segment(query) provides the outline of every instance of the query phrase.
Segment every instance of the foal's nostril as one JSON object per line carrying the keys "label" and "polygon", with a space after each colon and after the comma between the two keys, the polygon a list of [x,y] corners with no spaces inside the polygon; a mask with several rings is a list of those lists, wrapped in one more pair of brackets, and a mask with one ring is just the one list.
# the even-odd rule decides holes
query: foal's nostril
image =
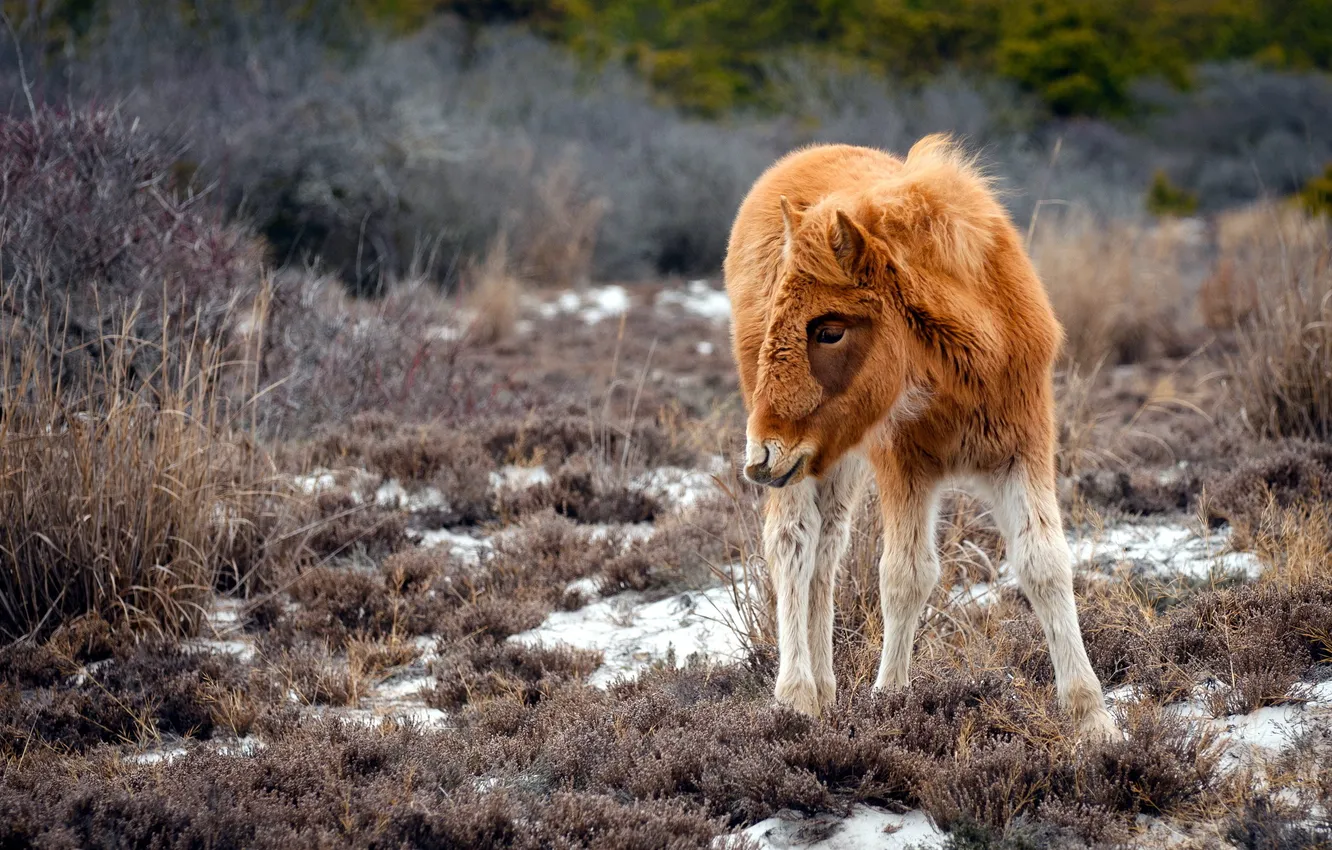
{"label": "foal's nostril", "polygon": [[746,478],[753,483],[762,485],[768,483],[772,478],[772,472],[770,467],[764,462],[747,465],[744,470]]}

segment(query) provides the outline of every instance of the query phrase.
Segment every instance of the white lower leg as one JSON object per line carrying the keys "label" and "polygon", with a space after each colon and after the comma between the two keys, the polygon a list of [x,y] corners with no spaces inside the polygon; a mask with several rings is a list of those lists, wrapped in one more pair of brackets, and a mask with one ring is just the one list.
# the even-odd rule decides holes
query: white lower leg
{"label": "white lower leg", "polygon": [[851,519],[862,497],[867,474],[864,461],[853,455],[845,458],[818,483],[818,504],[821,522],[815,566],[815,576],[811,587],[810,632],[811,661],[820,707],[826,708],[836,701],[836,680],[832,663],[833,655],[834,596],[837,577],[841,563],[849,547]]}
{"label": "white lower leg", "polygon": [[810,650],[810,595],[815,573],[820,521],[814,483],[809,480],[770,492],[763,532],[764,551],[776,596],[779,660],[776,694],[778,701],[804,712],[817,715],[819,706]]}
{"label": "white lower leg", "polygon": [[1011,480],[996,490],[996,515],[1004,529],[1014,567],[1021,587],[1043,628],[1049,649],[1059,701],[1082,726],[1098,732],[1111,732],[1115,726],[1105,706],[1101,685],[1089,661],[1081,635],[1072,583],[1071,557],[1053,492],[1034,491],[1015,473]]}
{"label": "white lower leg", "polygon": [[880,588],[884,633],[881,659],[875,687],[906,686],[909,680],[909,667],[918,620],[925,604],[939,577],[939,561],[935,538],[934,501],[932,495],[917,495],[897,506],[884,505],[884,550],[880,565]]}

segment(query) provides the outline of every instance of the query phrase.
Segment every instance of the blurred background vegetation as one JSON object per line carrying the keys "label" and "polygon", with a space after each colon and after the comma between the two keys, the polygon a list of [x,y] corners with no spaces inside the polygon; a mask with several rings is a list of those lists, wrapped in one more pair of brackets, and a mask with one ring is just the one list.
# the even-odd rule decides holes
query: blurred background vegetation
{"label": "blurred background vegetation", "polygon": [[1011,212],[1024,224],[1045,201],[1107,217],[1205,215],[1259,198],[1291,197],[1316,212],[1326,207],[1326,170],[1332,159],[1332,7],[1324,0],[697,0],[235,0],[3,0],[10,26],[0,93],[11,115],[37,101],[57,105],[114,104],[151,132],[171,134],[187,144],[177,172],[222,197],[230,214],[264,233],[278,263],[317,259],[362,292],[380,291],[394,278],[422,275],[451,285],[501,244],[518,277],[550,282],[716,272],[733,209],[752,179],[777,156],[802,143],[837,140],[903,151],[921,134],[942,129],[960,134],[990,162],[1008,186]]}

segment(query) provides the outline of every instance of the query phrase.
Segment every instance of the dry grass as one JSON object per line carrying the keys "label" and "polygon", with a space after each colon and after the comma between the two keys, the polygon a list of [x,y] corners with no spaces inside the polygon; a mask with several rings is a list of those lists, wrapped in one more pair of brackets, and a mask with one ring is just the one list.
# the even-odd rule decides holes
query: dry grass
{"label": "dry grass", "polygon": [[[147,375],[134,371],[142,343],[127,333],[102,338],[93,371],[70,380],[51,367],[65,359],[58,347],[32,344],[14,324],[0,336],[0,634],[10,639],[47,633],[71,619],[93,614],[115,626],[170,635],[194,634],[216,587],[252,589],[269,581],[278,563],[296,557],[300,542],[296,529],[298,509],[224,407],[218,384],[223,364],[207,346],[173,346],[168,338],[159,344],[159,369]],[[97,388],[81,393],[70,386]]]}
{"label": "dry grass", "polygon": [[1088,370],[1103,362],[1113,365],[1178,353],[1188,349],[1197,323],[1189,309],[1187,268],[1190,234],[1173,224],[1151,229],[1136,224],[1098,221],[1077,211],[1045,221],[1034,231],[1030,250],[1054,308],[1067,333],[1064,360]]}
{"label": "dry grass", "polygon": [[1218,215],[1216,223],[1217,262],[1213,273],[1203,282],[1199,292],[1199,307],[1206,324],[1215,330],[1227,330],[1251,316],[1260,306],[1263,294],[1270,288],[1280,289],[1289,275],[1308,265],[1327,267],[1328,225],[1326,220],[1311,217],[1294,205],[1265,202]]}
{"label": "dry grass", "polygon": [[493,243],[484,260],[473,267],[465,285],[467,289],[466,305],[472,314],[466,332],[468,337],[481,344],[493,344],[512,336],[517,322],[523,288],[510,266],[506,238],[500,237]]}
{"label": "dry grass", "polygon": [[[1231,382],[1245,422],[1261,436],[1332,439],[1332,382],[1328,375],[1328,364],[1332,362],[1332,235],[1325,221],[1299,220],[1270,211],[1274,223],[1253,233],[1236,250],[1241,259],[1233,277],[1247,286],[1249,294],[1231,310],[1237,317],[1237,350],[1227,359]],[[1254,226],[1247,217],[1241,222]]]}

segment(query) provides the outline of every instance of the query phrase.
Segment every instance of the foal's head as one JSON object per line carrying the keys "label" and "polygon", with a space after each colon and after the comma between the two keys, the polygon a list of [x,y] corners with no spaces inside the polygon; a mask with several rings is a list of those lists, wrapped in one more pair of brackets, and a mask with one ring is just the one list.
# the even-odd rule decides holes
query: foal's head
{"label": "foal's head", "polygon": [[[825,472],[909,397],[904,394],[925,369],[926,350],[941,346],[931,337],[929,306],[911,303],[907,291],[956,291],[959,286],[975,288],[989,254],[997,222],[1006,220],[984,181],[944,139],[923,140],[910,153],[901,171],[855,193],[836,193],[801,211],[781,198],[785,242],[779,281],[768,306],[766,334],[758,356],[757,380],[748,423],[745,475],[756,483],[779,487]],[[969,328],[951,328],[948,332],[968,334]]]}

